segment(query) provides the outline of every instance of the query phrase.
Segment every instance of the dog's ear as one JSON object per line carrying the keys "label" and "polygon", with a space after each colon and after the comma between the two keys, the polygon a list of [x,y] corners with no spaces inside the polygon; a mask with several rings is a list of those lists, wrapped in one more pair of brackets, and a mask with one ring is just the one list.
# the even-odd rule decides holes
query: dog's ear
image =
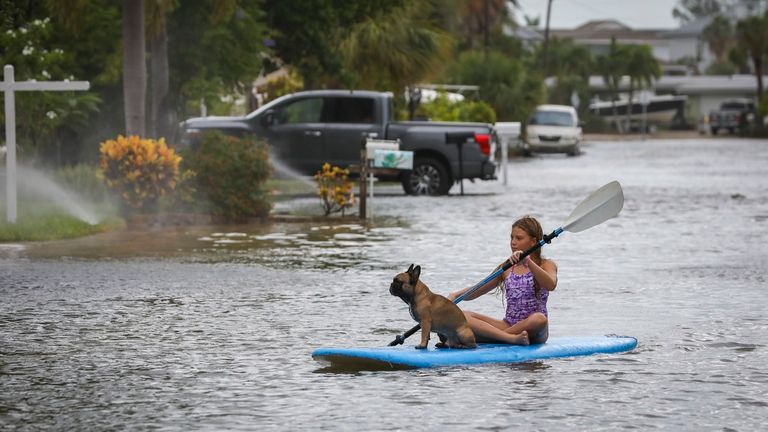
{"label": "dog's ear", "polygon": [[410,274],[413,270],[414,268],[414,264],[411,264],[406,272]]}
{"label": "dog's ear", "polygon": [[420,270],[421,270],[420,266],[417,265],[416,267],[411,270],[413,271],[409,271],[410,281],[411,285],[415,284],[418,280],[420,275]]}

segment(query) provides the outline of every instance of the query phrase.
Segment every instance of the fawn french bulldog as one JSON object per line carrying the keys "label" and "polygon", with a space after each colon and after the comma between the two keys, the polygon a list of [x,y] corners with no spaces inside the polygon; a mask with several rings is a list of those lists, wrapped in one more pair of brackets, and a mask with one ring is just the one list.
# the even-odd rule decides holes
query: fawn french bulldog
{"label": "fawn french bulldog", "polygon": [[409,305],[411,317],[421,325],[421,343],[415,347],[421,349],[426,348],[430,337],[430,332],[437,332],[441,342],[435,345],[440,348],[476,348],[475,336],[468,324],[463,312],[451,301],[440,295],[432,293],[426,285],[419,280],[421,268],[412,264],[407,271],[396,275],[390,287],[390,294],[399,297]]}

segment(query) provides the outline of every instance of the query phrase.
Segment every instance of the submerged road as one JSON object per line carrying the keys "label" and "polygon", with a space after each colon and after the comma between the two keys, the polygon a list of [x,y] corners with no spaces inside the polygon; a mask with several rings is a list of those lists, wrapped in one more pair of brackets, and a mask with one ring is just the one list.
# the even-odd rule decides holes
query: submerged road
{"label": "submerged road", "polygon": [[[148,232],[117,232],[76,240],[0,247],[0,429],[325,430],[615,430],[624,428],[686,430],[757,430],[766,423],[768,343],[768,283],[768,141],[724,138],[593,143],[585,146],[583,155],[571,158],[557,155],[515,159],[509,165],[510,187],[496,182],[465,183],[466,196],[411,197],[388,193],[374,198],[374,222],[278,223],[263,226],[199,227]],[[392,276],[414,263],[422,265],[422,280],[440,294],[477,283],[508,255],[509,226],[518,216],[533,214],[548,232],[560,225],[576,205],[593,190],[613,179],[622,182],[626,206],[619,217],[582,233],[561,235],[543,253],[559,264],[559,284],[549,301],[552,336],[631,335],[639,339],[638,349],[628,353],[512,364],[350,374],[322,371],[309,354],[320,346],[382,346],[413,325],[403,302],[387,293]],[[460,307],[501,317],[501,297],[488,295]],[[277,211],[307,212],[320,206],[314,197],[280,202]]]}

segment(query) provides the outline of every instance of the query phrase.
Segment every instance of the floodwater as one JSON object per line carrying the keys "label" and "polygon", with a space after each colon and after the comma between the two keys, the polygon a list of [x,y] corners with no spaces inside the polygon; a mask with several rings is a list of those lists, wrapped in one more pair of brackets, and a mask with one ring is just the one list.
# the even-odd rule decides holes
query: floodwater
{"label": "floodwater", "polygon": [[[0,428],[7,430],[457,430],[759,430],[768,421],[768,283],[768,142],[759,140],[705,139],[591,143],[578,158],[553,155],[511,161],[509,187],[496,182],[465,183],[466,195],[431,198],[406,197],[384,187],[373,201],[375,221],[364,225],[352,221],[272,224],[265,226],[205,227],[159,231],[111,233],[79,240],[0,246]],[[544,254],[559,263],[559,283],[549,302],[552,336],[618,334],[638,337],[638,348],[628,353],[506,364],[414,370],[341,372],[321,369],[309,353],[321,346],[382,346],[413,325],[404,304],[387,292],[392,277],[413,262],[422,265],[422,280],[439,294],[477,283],[507,256],[510,224],[520,215],[535,214],[548,232],[562,224],[572,209],[593,190],[612,180],[620,180],[627,200],[620,217],[578,234],[566,233],[545,247]],[[501,317],[501,298],[488,295],[460,306]],[[319,205],[313,197],[280,202],[278,212],[305,211]]]}

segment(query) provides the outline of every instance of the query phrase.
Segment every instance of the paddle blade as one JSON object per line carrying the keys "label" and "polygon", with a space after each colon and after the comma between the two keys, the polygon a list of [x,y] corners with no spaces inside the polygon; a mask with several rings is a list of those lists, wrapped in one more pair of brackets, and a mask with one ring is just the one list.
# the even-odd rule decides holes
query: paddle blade
{"label": "paddle blade", "polygon": [[616,216],[623,209],[624,198],[621,186],[616,180],[605,185],[594,192],[580,203],[569,216],[563,227],[563,231],[578,232],[588,229]]}

